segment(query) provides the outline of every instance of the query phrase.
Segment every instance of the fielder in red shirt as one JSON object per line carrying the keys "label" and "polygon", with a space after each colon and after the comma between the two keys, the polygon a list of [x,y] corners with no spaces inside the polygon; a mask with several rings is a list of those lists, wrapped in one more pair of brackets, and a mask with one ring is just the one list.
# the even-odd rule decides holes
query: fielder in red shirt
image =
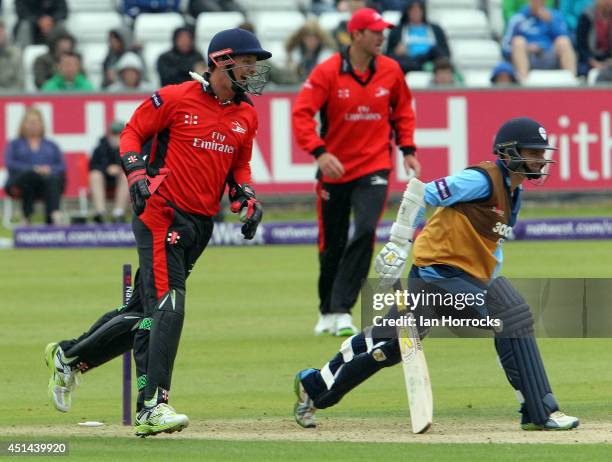
{"label": "fielder in red shirt", "polygon": [[[192,72],[193,81],[162,87],[137,108],[121,136],[120,151],[134,210],[132,226],[136,239],[140,265],[135,279],[134,294],[129,304],[102,316],[87,333],[78,338],[48,345],[45,354],[50,373],[49,392],[56,409],[66,412],[70,408],[71,393],[77,385],[80,373],[100,365],[133,347],[137,373],[138,398],[135,428],[137,436],[179,431],[186,427],[189,421],[186,415],[178,413],[167,404],[174,361],[177,353],[185,309],[185,281],[210,239],[213,228],[213,217],[219,210],[222,195],[228,183],[232,211],[240,214],[245,239],[252,239],[262,218],[262,209],[251,186],[250,162],[253,139],[257,130],[257,114],[246,93],[260,94],[269,73],[269,66],[256,63],[271,57],[252,33],[241,29],[229,29],[216,34],[211,41],[208,52],[210,72],[202,76]],[[142,149],[151,139],[155,139],[150,155],[146,160]]]}
{"label": "fielder in red shirt", "polygon": [[[411,94],[405,82],[404,75],[396,61],[382,55],[383,31],[391,26],[374,9],[362,8],[354,13],[347,27],[353,41],[347,51],[336,54],[316,67],[303,85],[294,104],[292,115],[293,130],[298,144],[316,158],[318,165],[317,204],[319,223],[320,274],[318,284],[320,316],[314,334],[330,333],[343,336],[356,334],[357,330],[352,322],[351,311],[370,266],[377,223],[384,209],[388,190],[388,177],[392,167],[392,138],[403,152],[405,171],[414,170],[418,176],[420,165],[416,158],[413,138],[415,123]],[[353,237],[348,239],[349,222],[352,211],[355,227]],[[320,114],[321,125],[319,133],[314,116]]]}

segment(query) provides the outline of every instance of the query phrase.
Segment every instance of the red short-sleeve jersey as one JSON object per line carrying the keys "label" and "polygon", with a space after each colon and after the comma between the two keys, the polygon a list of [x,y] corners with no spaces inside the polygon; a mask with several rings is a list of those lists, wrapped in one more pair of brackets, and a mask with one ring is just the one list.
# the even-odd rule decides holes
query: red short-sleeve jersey
{"label": "red short-sleeve jersey", "polygon": [[223,104],[216,98],[208,86],[194,80],[177,85],[169,85],[156,92],[138,107],[127,124],[121,136],[120,149],[122,155],[128,152],[141,152],[143,144],[156,136],[156,147],[152,155],[155,166],[164,166],[170,170],[170,174],[161,184],[156,192],[186,212],[212,216],[218,213],[226,180],[231,172],[239,184],[251,182],[250,162],[253,140],[257,130],[257,113],[246,97],[237,98],[231,103]]}

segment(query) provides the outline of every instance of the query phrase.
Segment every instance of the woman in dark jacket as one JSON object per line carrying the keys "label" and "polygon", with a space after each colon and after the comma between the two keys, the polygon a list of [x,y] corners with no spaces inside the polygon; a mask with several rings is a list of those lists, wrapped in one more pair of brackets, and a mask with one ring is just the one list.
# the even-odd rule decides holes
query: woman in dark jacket
{"label": "woman in dark jacket", "polygon": [[437,25],[427,21],[425,4],[424,0],[412,0],[408,4],[401,18],[398,26],[391,30],[389,35],[386,54],[397,61],[404,72],[423,70],[425,63],[433,61],[441,57],[451,57],[444,31]]}

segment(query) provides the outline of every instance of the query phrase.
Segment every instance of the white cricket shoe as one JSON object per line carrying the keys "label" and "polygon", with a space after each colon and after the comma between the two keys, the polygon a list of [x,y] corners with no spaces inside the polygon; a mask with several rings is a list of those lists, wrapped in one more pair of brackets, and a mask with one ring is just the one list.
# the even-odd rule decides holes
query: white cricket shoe
{"label": "white cricket shoe", "polygon": [[312,400],[305,390],[301,382],[301,374],[309,370],[305,370],[297,373],[294,380],[294,391],[297,399],[294,408],[294,417],[297,423],[304,428],[316,428],[317,425],[315,415],[316,409]]}
{"label": "white cricket shoe", "polygon": [[320,336],[325,334],[329,334],[333,335],[335,334],[336,320],[336,314],[320,314],[319,319],[314,329],[315,336]]}
{"label": "white cricket shoe", "polygon": [[172,433],[176,431],[181,431],[188,426],[189,420],[187,416],[183,414],[178,414],[172,407],[165,403],[161,403],[151,408],[145,408],[137,414],[135,422],[135,434],[142,437],[151,436],[164,432],[167,433]]}
{"label": "white cricket shoe", "polygon": [[336,315],[335,324],[334,335],[342,337],[348,337],[354,335],[356,335],[359,331],[353,323],[352,317],[350,313],[345,313]]}
{"label": "white cricket shoe", "polygon": [[548,421],[545,424],[541,425],[533,423],[521,423],[521,429],[528,431],[535,431],[540,430],[549,431],[570,430],[579,426],[579,419],[575,417],[566,415],[563,412],[557,411],[550,414]]}
{"label": "white cricket shoe", "polygon": [[68,412],[71,406],[71,393],[80,385],[80,370],[71,367],[65,363],[65,357],[63,351],[58,343],[51,342],[45,347],[45,362],[50,372],[50,376],[48,384],[48,394],[56,409],[61,412]]}

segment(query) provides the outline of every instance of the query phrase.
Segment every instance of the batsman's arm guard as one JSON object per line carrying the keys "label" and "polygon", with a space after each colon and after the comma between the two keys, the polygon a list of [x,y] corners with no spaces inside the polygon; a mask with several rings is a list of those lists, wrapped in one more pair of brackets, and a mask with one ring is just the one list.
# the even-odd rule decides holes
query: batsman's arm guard
{"label": "batsman's arm guard", "polygon": [[424,199],[425,185],[417,178],[411,180],[403,195],[396,219],[391,228],[390,240],[384,247],[375,259],[375,270],[379,277],[380,286],[384,288],[392,285],[402,276],[411,247],[414,234],[420,215],[424,212],[425,203]]}

